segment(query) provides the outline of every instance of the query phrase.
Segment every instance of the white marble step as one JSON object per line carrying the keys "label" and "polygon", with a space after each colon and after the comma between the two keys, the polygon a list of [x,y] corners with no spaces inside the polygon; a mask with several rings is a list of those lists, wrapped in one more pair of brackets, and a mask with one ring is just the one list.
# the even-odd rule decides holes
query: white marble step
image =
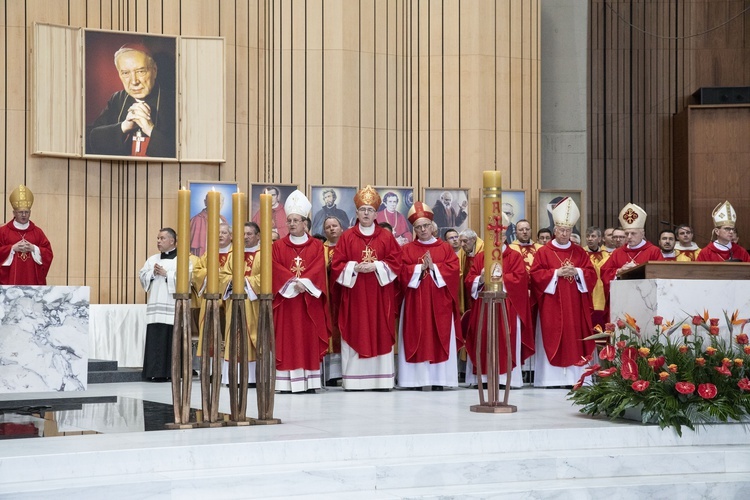
{"label": "white marble step", "polygon": [[[472,455],[448,455],[410,459],[377,459],[234,467],[226,466],[218,456],[213,467],[137,474],[118,474],[114,469],[107,475],[34,482],[10,482],[0,485],[0,497],[23,493],[25,498],[60,496],[64,497],[127,496],[147,496],[164,493],[192,495],[202,492],[207,495],[221,490],[220,498],[271,498],[277,496],[304,495],[312,491],[329,498],[333,495],[387,494],[396,496],[374,496],[370,498],[417,498],[443,495],[448,491],[468,493],[472,491],[482,499],[496,491],[521,493],[532,490],[541,492],[592,491],[618,482],[629,488],[639,484],[670,484],[672,477],[700,477],[699,484],[706,480],[724,484],[727,491],[732,488],[728,483],[741,479],[744,485],[750,468],[750,449],[743,446],[703,446],[699,447],[638,448],[573,450],[565,453],[537,452]],[[153,456],[154,465],[158,464],[159,456]]]}

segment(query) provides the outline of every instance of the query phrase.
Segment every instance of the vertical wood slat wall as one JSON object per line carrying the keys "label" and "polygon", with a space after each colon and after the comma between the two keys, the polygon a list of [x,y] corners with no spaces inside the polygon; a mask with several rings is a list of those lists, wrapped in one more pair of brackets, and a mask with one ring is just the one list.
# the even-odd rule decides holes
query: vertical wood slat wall
{"label": "vertical wood slat wall", "polygon": [[[133,303],[145,300],[136,275],[148,255],[154,253],[157,228],[176,223],[176,190],[191,180],[236,181],[245,192],[253,182],[292,182],[307,190],[308,184],[412,185],[419,197],[422,187],[471,187],[472,225],[478,230],[482,170],[496,168],[503,173],[504,188],[528,190],[530,213],[534,213],[539,177],[540,0],[189,0],[0,0],[0,152],[4,164],[0,187],[5,222],[13,216],[6,196],[19,184],[26,183],[36,195],[31,218],[43,228],[54,245],[55,258],[47,281],[53,285],[90,285],[94,303]],[[226,38],[226,163],[167,163],[65,159],[30,155],[31,44],[35,22],[81,27],[184,36],[220,36]]]}
{"label": "vertical wood slat wall", "polygon": [[685,167],[675,163],[672,142],[675,115],[691,104],[692,94],[700,87],[750,86],[749,14],[742,12],[750,6],[749,0],[590,0],[589,31],[589,108],[588,112],[589,152],[588,212],[591,224],[603,227],[617,224],[617,217],[622,206],[631,201],[642,206],[648,213],[647,238],[656,239],[659,231],[670,227],[660,221],[678,224],[686,221],[673,220],[673,176],[684,175]]}

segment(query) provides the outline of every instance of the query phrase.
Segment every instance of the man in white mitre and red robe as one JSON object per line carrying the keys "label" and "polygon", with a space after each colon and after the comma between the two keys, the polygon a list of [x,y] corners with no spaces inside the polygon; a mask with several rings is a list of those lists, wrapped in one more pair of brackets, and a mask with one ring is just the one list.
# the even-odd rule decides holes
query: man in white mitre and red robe
{"label": "man in white mitre and red robe", "polygon": [[312,205],[302,192],[295,190],[287,199],[284,206],[288,234],[274,243],[272,250],[273,274],[272,284],[273,300],[273,311],[276,345],[276,390],[284,392],[313,392],[321,387],[320,365],[328,348],[330,332],[330,320],[327,302],[327,282],[324,247],[319,240],[308,235],[306,221]]}
{"label": "man in white mitre and red robe", "polygon": [[433,211],[421,201],[415,201],[408,214],[408,219],[415,230],[417,239],[402,247],[403,263],[399,279],[404,298],[400,316],[398,360],[398,387],[432,387],[437,388],[458,387],[457,349],[457,334],[460,330],[460,325],[458,288],[460,284],[459,260],[451,246],[433,235]]}
{"label": "man in white mitre and red robe", "polygon": [[[503,289],[506,293],[506,308],[508,315],[512,356],[511,387],[518,388],[523,386],[521,364],[534,353],[534,331],[532,325],[529,298],[528,274],[522,254],[513,250],[508,244],[502,244],[502,277]],[[466,383],[475,385],[478,381],[476,366],[480,366],[483,384],[487,381],[487,339],[486,324],[482,325],[482,356],[481,363],[477,362],[476,354],[478,325],[481,308],[480,292],[484,289],[484,252],[477,254],[472,263],[471,269],[465,280],[466,292],[475,299],[475,306],[471,308],[469,328],[465,334],[466,351],[469,356],[466,371]],[[498,302],[496,314],[498,321],[498,374],[507,374],[507,355],[504,326],[501,306]],[[500,239],[503,243],[506,239],[505,229],[511,223],[504,212]],[[488,312],[485,310],[483,323],[486,323]],[[505,384],[505,378],[499,378],[500,384]]]}
{"label": "man in white mitre and red robe", "polygon": [[572,230],[581,215],[574,201],[567,196],[553,207],[554,238],[537,252],[530,273],[532,292],[537,297],[538,315],[536,334],[536,355],[534,387],[573,386],[583,374],[584,367],[574,366],[584,357],[592,354],[595,346],[593,341],[584,341],[592,332],[591,316],[593,309],[591,294],[598,278],[586,250],[570,241]]}
{"label": "man in white mitre and red robe", "polygon": [[358,223],[343,233],[338,241],[331,265],[331,279],[341,285],[341,300],[338,312],[338,325],[341,332],[342,385],[345,390],[375,390],[388,391],[394,387],[395,374],[393,349],[395,341],[395,320],[396,314],[395,283],[402,265],[401,248],[391,232],[384,229],[375,223],[377,209],[381,202],[380,196],[369,184],[354,196]]}
{"label": "man in white mitre and red robe", "polygon": [[698,262],[723,262],[727,261],[744,262],[750,262],[750,256],[745,249],[732,241],[736,231],[737,214],[728,200],[716,206],[712,213],[714,225],[713,234],[715,239],[700,251],[696,260]]}

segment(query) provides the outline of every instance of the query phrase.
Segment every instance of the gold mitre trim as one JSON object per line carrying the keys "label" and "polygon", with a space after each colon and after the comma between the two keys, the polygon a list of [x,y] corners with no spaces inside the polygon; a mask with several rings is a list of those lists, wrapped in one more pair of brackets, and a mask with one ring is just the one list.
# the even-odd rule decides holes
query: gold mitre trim
{"label": "gold mitre trim", "polygon": [[416,220],[420,218],[425,218],[431,221],[434,219],[434,214],[430,207],[420,201],[415,201],[407,214],[407,218],[411,224],[415,224]]}
{"label": "gold mitre trim", "polygon": [[12,191],[9,197],[10,203],[14,210],[29,209],[32,207],[34,200],[34,196],[30,189],[24,185],[20,185]]}
{"label": "gold mitre trim", "polygon": [[366,205],[371,206],[377,210],[380,206],[381,202],[381,198],[377,191],[368,184],[366,187],[357,192],[354,197],[354,201],[356,208]]}
{"label": "gold mitre trim", "polygon": [[712,219],[716,228],[730,225],[735,226],[737,218],[736,211],[728,200],[717,205],[712,212]]}

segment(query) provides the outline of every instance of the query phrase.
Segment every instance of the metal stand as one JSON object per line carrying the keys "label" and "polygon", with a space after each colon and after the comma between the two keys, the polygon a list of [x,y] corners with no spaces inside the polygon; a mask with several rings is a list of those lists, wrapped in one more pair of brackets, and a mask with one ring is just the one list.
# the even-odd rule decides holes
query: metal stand
{"label": "metal stand", "polygon": [[[508,403],[511,382],[512,362],[512,355],[509,324],[505,300],[506,294],[501,291],[485,291],[480,293],[482,300],[477,330],[477,345],[476,349],[478,388],[480,404],[469,407],[472,412],[493,413],[512,413],[517,411],[517,407]],[[498,349],[498,334],[500,330],[497,317],[497,305],[500,305],[502,311],[506,352],[506,381],[503,401],[499,402]],[[485,400],[482,379],[482,324],[487,334],[487,349],[486,356],[487,378],[487,400]],[[486,322],[482,321],[486,312]]]}
{"label": "metal stand", "polygon": [[190,294],[174,294],[175,301],[175,314],[173,330],[171,370],[171,376],[174,414],[174,423],[165,424],[167,429],[186,429],[195,427],[195,423],[190,423],[190,403],[192,384],[192,342],[191,321]]}
{"label": "metal stand", "polygon": [[[230,421],[226,424],[230,426],[242,426],[251,424],[246,418],[247,406],[248,380],[248,334],[245,304],[246,294],[231,294],[231,314],[229,338],[229,358],[228,362],[230,405]],[[239,381],[237,372],[239,364]]]}
{"label": "metal stand", "polygon": [[276,374],[275,345],[275,335],[273,321],[272,294],[260,294],[259,299],[259,311],[258,330],[256,376],[256,390],[258,406],[258,419],[251,419],[251,425],[265,425],[280,424],[281,420],[273,417]]}
{"label": "metal stand", "polygon": [[224,421],[219,421],[218,416],[219,395],[221,379],[221,361],[223,357],[221,351],[221,337],[219,313],[221,294],[205,294],[206,305],[202,343],[201,362],[201,393],[204,422],[200,423],[199,427],[220,427],[224,425]]}

